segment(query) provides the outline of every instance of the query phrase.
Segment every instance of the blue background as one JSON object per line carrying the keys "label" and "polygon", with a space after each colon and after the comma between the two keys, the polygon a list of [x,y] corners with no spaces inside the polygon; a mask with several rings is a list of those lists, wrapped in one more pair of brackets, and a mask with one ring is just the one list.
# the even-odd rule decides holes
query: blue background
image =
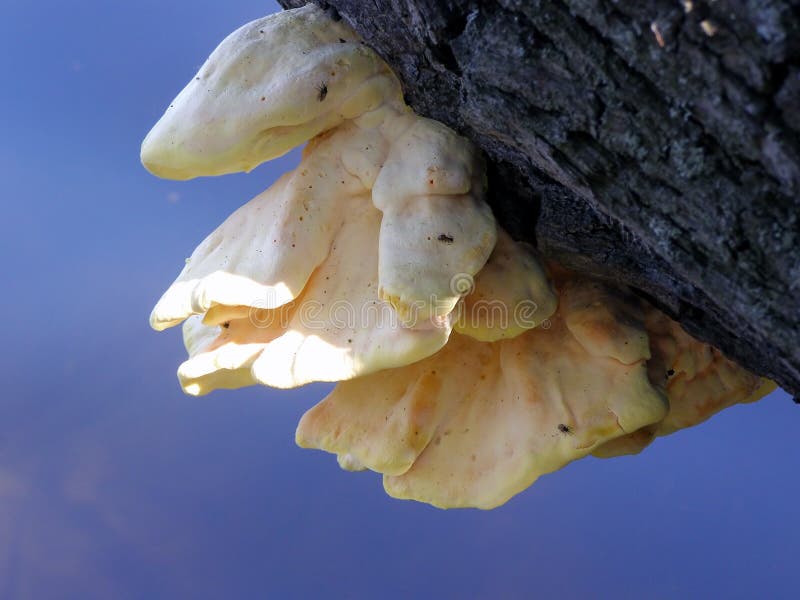
{"label": "blue background", "polygon": [[180,598],[549,597],[792,597],[798,588],[800,410],[781,391],[755,405],[734,407],[699,427],[658,441],[640,456],[604,461],[589,458],[547,477],[495,511],[445,511],[385,497],[378,475],[342,473],[331,456],[294,447],[293,434],[298,417],[330,388],[319,385],[289,392],[253,388],[194,399],[181,394],[174,373],[184,354],[178,329],[157,335],[146,325],[149,311],[197,243],[239,205],[262,190],[297,161],[296,153],[244,175],[184,182],[159,181],[144,171],[138,161],[139,143],[173,97],[222,38],[243,23],[277,9],[273,3],[245,0],[229,3],[203,1],[71,2],[3,0],[0,21],[0,223],[0,308],[4,317],[0,364],[0,598]]}

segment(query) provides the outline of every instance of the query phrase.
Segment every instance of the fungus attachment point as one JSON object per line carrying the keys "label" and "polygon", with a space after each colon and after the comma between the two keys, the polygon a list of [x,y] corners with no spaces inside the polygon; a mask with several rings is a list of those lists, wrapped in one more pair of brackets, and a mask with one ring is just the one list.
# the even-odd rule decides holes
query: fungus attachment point
{"label": "fungus attachment point", "polygon": [[590,354],[611,356],[625,364],[631,364],[644,358],[650,359],[650,351],[648,334],[642,321],[644,317],[639,300],[619,290],[611,288],[601,282],[584,278],[567,278],[560,287],[560,302],[567,307],[568,315],[566,325]]}

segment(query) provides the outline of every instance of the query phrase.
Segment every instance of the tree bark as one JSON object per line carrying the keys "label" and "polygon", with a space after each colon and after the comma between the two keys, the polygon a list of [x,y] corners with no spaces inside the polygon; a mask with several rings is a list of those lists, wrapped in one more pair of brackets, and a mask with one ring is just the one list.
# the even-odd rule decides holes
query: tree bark
{"label": "tree bark", "polygon": [[[393,67],[403,83],[407,101],[420,114],[442,121],[481,146],[489,162],[489,199],[501,224],[516,238],[535,242],[544,253],[568,266],[629,285],[681,323],[693,335],[716,346],[746,368],[775,380],[790,393],[800,394],[800,0],[500,0],[333,0],[320,3],[346,20]],[[305,0],[280,0],[284,7],[301,6]]]}

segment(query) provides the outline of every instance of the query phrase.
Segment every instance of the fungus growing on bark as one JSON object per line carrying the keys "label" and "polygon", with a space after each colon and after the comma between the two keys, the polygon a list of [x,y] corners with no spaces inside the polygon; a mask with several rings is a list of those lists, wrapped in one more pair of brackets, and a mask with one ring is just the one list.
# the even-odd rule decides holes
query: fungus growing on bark
{"label": "fungus growing on bark", "polygon": [[383,472],[385,489],[395,497],[416,499],[443,507],[470,506],[489,508],[503,503],[541,476],[585,455],[609,456],[639,451],[656,436],[695,424],[732,403],[758,399],[767,385],[684,332],[674,321],[628,293],[550,265],[552,284],[536,252],[497,228],[485,197],[484,165],[474,146],[441,124],[415,115],[403,102],[400,84],[388,67],[341,21],[332,21],[320,8],[311,5],[248,23],[224,40],[148,135],[142,146],[142,163],[156,175],[179,179],[246,171],[307,141],[299,167],[239,209],[202,243],[153,310],[150,323],[158,330],[182,323],[189,359],[178,368],[181,385],[190,395],[260,383],[285,389],[314,381],[341,381],[331,394],[304,415],[297,430],[297,444],[334,452],[342,468]]}
{"label": "fungus growing on bark", "polygon": [[[145,167],[160,178],[181,179],[251,170],[262,163],[282,155],[321,133],[381,105],[388,91],[397,86],[396,80],[386,65],[372,50],[362,45],[354,32],[341,21],[333,21],[316,6],[309,6],[272,15],[245,24],[222,41],[148,134],[142,145],[141,158]],[[319,86],[324,80],[326,88],[325,101],[319,102]]]}
{"label": "fungus growing on bark", "polygon": [[[379,294],[394,306],[404,324],[449,314],[460,297],[449,285],[456,274],[475,275],[487,260],[497,239],[493,214],[484,200],[485,184],[482,159],[472,144],[439,123],[415,115],[403,101],[399,82],[385,63],[341,21],[333,22],[317,7],[310,5],[251,22],[224,39],[142,142],[142,163],[157,176],[180,179],[248,170],[311,139],[302,163],[283,185],[285,191],[269,190],[267,195],[286,195],[286,211],[297,211],[309,201],[315,210],[313,225],[293,223],[284,212],[276,224],[256,223],[247,239],[234,234],[239,222],[211,237],[240,247],[247,242],[281,246],[297,231],[303,236],[303,247],[311,250],[294,274],[265,285],[256,279],[286,273],[288,265],[283,254],[300,254],[285,248],[274,258],[242,257],[242,262],[220,265],[212,249],[198,249],[210,255],[198,268],[192,261],[154,313],[155,327],[167,326],[192,313],[201,313],[217,293],[228,299],[261,291],[274,293],[279,304],[295,297],[310,272],[320,261],[342,214],[337,197],[367,193],[383,214],[378,248],[365,248],[364,253],[379,252]],[[453,238],[450,244],[440,244],[435,238],[444,230]],[[319,82],[325,81],[325,100],[320,102]],[[253,206],[239,220],[252,217]]]}

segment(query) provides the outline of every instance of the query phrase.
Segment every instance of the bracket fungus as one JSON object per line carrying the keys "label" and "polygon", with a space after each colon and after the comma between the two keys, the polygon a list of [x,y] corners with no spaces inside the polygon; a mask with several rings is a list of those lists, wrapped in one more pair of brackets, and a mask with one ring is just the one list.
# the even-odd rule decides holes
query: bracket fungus
{"label": "bracket fungus", "polygon": [[[335,199],[344,195],[368,194],[383,216],[379,241],[379,294],[393,305],[404,323],[449,314],[461,295],[451,290],[450,282],[457,274],[475,275],[487,260],[496,241],[496,224],[485,200],[485,178],[481,156],[471,143],[437,122],[417,116],[403,101],[400,83],[385,63],[341,21],[334,21],[313,4],[251,22],[225,38],[144,139],[141,152],[142,164],[156,176],[179,179],[246,171],[309,140],[302,163],[283,185],[288,211],[312,206],[314,221],[299,226],[285,212],[277,223],[258,223],[244,236],[237,234],[237,223],[222,228],[207,241],[209,256],[220,239],[237,251],[240,262],[204,264],[195,268],[195,257],[153,313],[156,321],[168,327],[183,317],[162,312],[166,307],[202,312],[218,293],[230,300],[228,288],[248,294],[260,287],[277,292],[276,302],[288,301],[321,258],[342,211]],[[267,244],[272,229],[280,229],[272,238],[279,247],[274,258],[254,259],[245,242]],[[294,274],[284,254],[296,255],[313,248]],[[304,247],[291,252],[285,242],[296,232],[301,233]],[[249,218],[256,209],[252,207],[238,219]],[[265,261],[275,261],[265,272],[260,269]],[[282,191],[270,189],[266,194],[279,196]]]}
{"label": "bracket fungus", "polygon": [[400,83],[385,63],[345,24],[310,5],[248,23],[222,42],[145,138],[140,158],[147,169],[161,177],[180,179],[247,171],[306,142],[299,166],[239,209],[203,241],[152,311],[151,324],[157,331],[182,323],[188,358],[177,371],[182,387],[190,395],[257,384],[286,389],[315,381],[339,382],[331,393],[302,417],[296,433],[297,444],[335,453],[341,468],[382,472],[387,493],[444,507],[494,508],[532,484],[539,477],[586,455],[607,456],[638,452],[656,437],[699,423],[726,406],[759,398],[770,386],[685,333],[679,325],[631,293],[544,262],[533,247],[515,241],[497,225],[485,198],[485,171],[479,151],[444,125],[416,115],[403,101]]}
{"label": "bracket fungus", "polygon": [[569,305],[563,302],[547,328],[539,327],[498,342],[482,342],[465,335],[454,334],[444,349],[430,358],[405,367],[384,371],[337,385],[332,393],[302,417],[296,435],[298,444],[352,457],[367,468],[384,473],[384,486],[391,496],[420,500],[441,507],[497,507],[540,477],[590,453],[604,442],[658,421],[667,414],[666,399],[648,380],[645,352],[627,364],[587,346],[568,329]]}
{"label": "bracket fungus", "polygon": [[[380,302],[377,292],[377,255],[364,249],[376,247],[381,218],[380,212],[363,196],[340,199],[339,209],[349,215],[333,240],[329,254],[308,280],[301,293],[291,302],[276,307],[255,305],[225,306],[217,303],[207,311],[201,323],[198,315],[186,322],[183,328],[188,339],[204,341],[191,344],[190,357],[179,369],[178,373],[183,389],[192,394],[203,394],[219,386],[221,371],[229,371],[224,387],[238,387],[259,383],[280,388],[290,388],[314,381],[340,381],[382,369],[409,364],[433,354],[446,343],[451,329],[449,320],[421,323],[413,327],[400,327],[388,306]],[[217,330],[215,337],[204,332],[209,329]]]}

